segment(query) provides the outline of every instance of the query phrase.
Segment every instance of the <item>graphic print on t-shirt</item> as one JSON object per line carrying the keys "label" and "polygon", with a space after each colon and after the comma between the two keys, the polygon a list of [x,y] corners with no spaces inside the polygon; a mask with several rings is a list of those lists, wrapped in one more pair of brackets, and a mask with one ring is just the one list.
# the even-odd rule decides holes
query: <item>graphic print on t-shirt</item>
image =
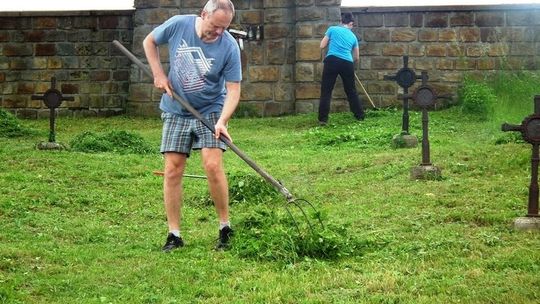
{"label": "graphic print on t-shirt", "polygon": [[213,58],[206,58],[200,47],[189,47],[184,39],[181,44],[176,51],[174,63],[175,67],[175,75],[182,87],[185,93],[197,92],[202,90],[204,86],[204,78],[206,74],[212,67]]}

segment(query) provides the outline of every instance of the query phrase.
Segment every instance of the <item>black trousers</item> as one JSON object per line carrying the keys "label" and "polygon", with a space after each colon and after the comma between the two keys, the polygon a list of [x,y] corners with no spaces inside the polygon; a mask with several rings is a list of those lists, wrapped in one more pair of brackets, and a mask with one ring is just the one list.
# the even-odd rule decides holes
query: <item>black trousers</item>
{"label": "black trousers", "polygon": [[351,111],[356,119],[364,119],[364,111],[356,90],[355,83],[354,64],[351,62],[331,55],[325,58],[324,63],[321,87],[321,91],[318,116],[318,120],[322,122],[327,122],[329,113],[332,94],[338,74],[341,77],[349,105]]}

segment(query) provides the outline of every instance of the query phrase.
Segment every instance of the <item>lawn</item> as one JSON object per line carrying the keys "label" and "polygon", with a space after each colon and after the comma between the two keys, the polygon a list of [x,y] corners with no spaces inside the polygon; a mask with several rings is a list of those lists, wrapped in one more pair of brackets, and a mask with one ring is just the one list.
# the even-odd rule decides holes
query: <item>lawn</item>
{"label": "lawn", "polygon": [[[321,212],[327,233],[315,232],[322,242],[334,242],[335,255],[292,254],[295,245],[283,238],[295,234],[288,221],[282,219],[285,199],[279,195],[258,196],[257,188],[245,192],[244,198],[231,204],[232,225],[237,232],[230,251],[217,252],[212,249],[217,235],[217,224],[214,210],[207,200],[206,180],[186,178],[183,230],[186,246],[169,254],[159,251],[167,232],[162,200],[162,179],[151,172],[162,169],[163,160],[157,149],[160,140],[161,122],[157,119],[114,118],[58,119],[56,140],[68,144],[82,132],[102,133],[123,130],[140,136],[155,149],[149,153],[54,151],[35,150],[35,144],[47,139],[48,120],[21,121],[22,126],[35,130],[32,135],[0,138],[0,303],[458,303],[538,303],[540,299],[540,233],[513,229],[513,220],[526,214],[530,168],[531,146],[514,134],[500,132],[502,122],[519,124],[524,116],[532,113],[531,98],[519,104],[522,110],[505,118],[499,112],[496,120],[479,121],[456,107],[430,113],[431,162],[442,169],[441,180],[419,181],[410,179],[410,169],[421,162],[421,148],[392,149],[391,140],[401,129],[401,110],[370,111],[365,121],[355,122],[349,113],[333,113],[328,126],[319,128],[314,114],[272,118],[235,118],[229,128],[235,144],[298,197],[308,199]],[[257,174],[230,150],[225,155],[226,169],[237,189]],[[421,113],[411,111],[410,132],[421,138]],[[186,173],[203,175],[199,153],[193,153]]]}

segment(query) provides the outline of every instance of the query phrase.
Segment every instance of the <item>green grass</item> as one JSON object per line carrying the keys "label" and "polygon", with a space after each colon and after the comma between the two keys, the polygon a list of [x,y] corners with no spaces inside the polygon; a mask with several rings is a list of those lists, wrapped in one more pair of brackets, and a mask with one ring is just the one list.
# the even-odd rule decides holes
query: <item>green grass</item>
{"label": "green grass", "polygon": [[[480,123],[457,108],[430,113],[431,161],[442,169],[441,181],[414,181],[409,178],[410,169],[421,162],[421,149],[391,149],[391,138],[401,130],[401,112],[394,110],[369,112],[365,121],[356,123],[349,113],[332,114],[329,127],[317,127],[315,114],[275,118],[231,120],[229,129],[235,143],[262,167],[280,181],[297,197],[308,199],[322,212],[325,223],[333,228],[321,235],[347,254],[332,256],[290,255],[295,243],[280,238],[292,235],[288,222],[272,213],[284,215],[283,198],[261,190],[262,199],[253,199],[261,186],[249,178],[255,172],[231,151],[225,154],[226,168],[237,195],[231,209],[233,227],[239,232],[229,252],[212,251],[217,232],[215,212],[207,200],[206,180],[186,178],[183,230],[186,247],[169,254],[159,252],[167,232],[162,200],[162,180],[151,172],[162,168],[163,160],[159,153],[130,154],[115,152],[93,153],[35,150],[35,144],[47,138],[48,120],[22,121],[23,127],[36,131],[27,136],[0,138],[0,303],[459,303],[537,303],[540,298],[540,233],[519,231],[513,228],[513,219],[526,215],[530,165],[531,146],[500,130],[503,121],[519,124],[524,117],[507,116]],[[114,130],[136,133],[155,148],[159,145],[161,125],[159,119],[116,118],[58,119],[56,137],[58,142],[69,143],[82,132],[106,133]],[[203,175],[199,153],[193,153],[185,173]],[[421,114],[410,112],[410,133],[421,137]],[[527,108],[533,102],[530,97],[519,105]]]}

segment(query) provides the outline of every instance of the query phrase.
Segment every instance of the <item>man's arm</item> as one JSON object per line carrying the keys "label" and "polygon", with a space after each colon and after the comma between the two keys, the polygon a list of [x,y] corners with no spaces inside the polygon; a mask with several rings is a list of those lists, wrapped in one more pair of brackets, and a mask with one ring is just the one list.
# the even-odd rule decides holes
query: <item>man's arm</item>
{"label": "man's arm", "polygon": [[143,41],[143,47],[148,62],[154,78],[154,85],[157,89],[165,90],[169,96],[172,96],[172,87],[169,80],[162,67],[160,59],[158,47],[156,43],[152,33],[149,33]]}
{"label": "man's arm", "polygon": [[226,82],[226,87],[227,93],[225,99],[224,104],[221,115],[215,126],[215,134],[216,138],[219,138],[221,134],[232,140],[228,132],[226,127],[228,122],[232,116],[240,100],[241,84],[240,82]]}

